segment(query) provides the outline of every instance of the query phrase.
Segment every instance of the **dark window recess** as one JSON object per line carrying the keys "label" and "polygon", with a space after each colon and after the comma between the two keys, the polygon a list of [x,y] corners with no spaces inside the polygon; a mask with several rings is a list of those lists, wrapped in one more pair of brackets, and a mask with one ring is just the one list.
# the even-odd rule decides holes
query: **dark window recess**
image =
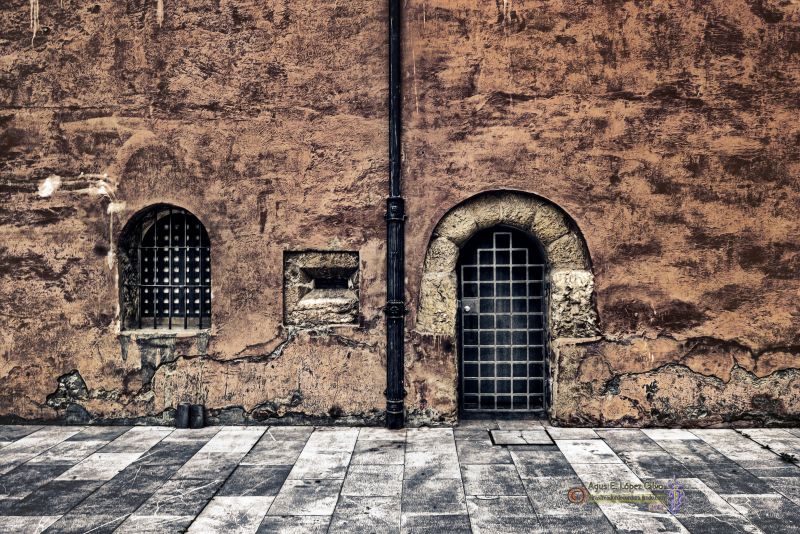
{"label": "dark window recess", "polygon": [[342,277],[323,277],[314,279],[314,289],[333,290],[347,290],[349,285],[349,277],[340,276]]}
{"label": "dark window recess", "polygon": [[286,251],[284,257],[284,317],[286,325],[319,325],[356,323],[358,319],[359,299],[359,282],[358,277],[359,257],[357,252],[343,251],[310,251],[302,252]]}
{"label": "dark window recess", "polygon": [[137,216],[126,228],[121,239],[120,257],[123,285],[123,325],[127,328],[186,329],[204,328],[210,326],[211,316],[211,273],[209,237],[203,225],[194,215],[180,208],[160,205],[152,208]]}

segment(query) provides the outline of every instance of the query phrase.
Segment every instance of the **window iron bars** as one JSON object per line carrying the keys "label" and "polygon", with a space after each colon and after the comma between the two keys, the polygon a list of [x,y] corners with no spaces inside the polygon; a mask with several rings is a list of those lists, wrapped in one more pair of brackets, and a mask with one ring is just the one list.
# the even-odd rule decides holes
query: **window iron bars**
{"label": "window iron bars", "polygon": [[172,207],[159,207],[141,221],[138,231],[139,239],[137,249],[138,279],[136,284],[128,284],[138,296],[136,321],[140,329],[151,326],[155,329],[192,328],[202,328],[210,326],[211,310],[211,285],[210,242],[205,228],[195,216],[183,209]]}

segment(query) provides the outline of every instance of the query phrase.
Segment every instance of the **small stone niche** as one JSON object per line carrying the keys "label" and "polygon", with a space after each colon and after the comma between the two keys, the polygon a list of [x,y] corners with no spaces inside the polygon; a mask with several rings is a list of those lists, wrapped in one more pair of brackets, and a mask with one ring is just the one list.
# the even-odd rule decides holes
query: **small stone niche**
{"label": "small stone niche", "polygon": [[357,323],[359,311],[359,252],[329,251],[308,251],[306,252],[284,252],[284,322],[288,325],[324,325]]}

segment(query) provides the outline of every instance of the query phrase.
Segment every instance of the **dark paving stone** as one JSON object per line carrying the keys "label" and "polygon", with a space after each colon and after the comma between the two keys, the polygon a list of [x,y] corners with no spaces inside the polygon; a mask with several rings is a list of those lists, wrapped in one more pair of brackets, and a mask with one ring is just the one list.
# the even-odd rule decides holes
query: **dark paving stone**
{"label": "dark paving stone", "polygon": [[542,531],[542,526],[527,497],[521,496],[483,498],[471,496],[467,498],[467,505],[472,528],[478,532],[500,532],[510,534],[515,533],[524,534]]}
{"label": "dark paving stone", "polygon": [[305,441],[310,437],[314,430],[314,427],[306,426],[274,426],[268,428],[260,439],[258,443],[267,443],[277,441]]}
{"label": "dark paving stone", "polygon": [[690,470],[701,469],[710,469],[713,465],[733,463],[732,461],[720,453],[715,449],[701,440],[677,440],[664,440],[659,443],[660,447],[666,451]]}
{"label": "dark paving stone", "polygon": [[472,534],[468,514],[448,515],[418,514],[408,513],[404,512],[401,521],[401,532],[412,534]]}
{"label": "dark paving stone", "polygon": [[100,481],[77,481],[55,480],[44,485],[20,501],[13,509],[13,514],[0,510],[0,515],[30,515],[43,516],[64,515],[95,491],[104,482]]}
{"label": "dark paving stone", "polygon": [[161,441],[141,456],[133,465],[181,465],[185,463],[197,452],[204,446],[206,442],[200,441],[162,442]]}
{"label": "dark paving stone", "polygon": [[115,530],[115,534],[153,534],[176,533],[185,532],[194,520],[195,516],[138,516],[132,515]]}
{"label": "dark paving stone", "polygon": [[263,520],[257,532],[259,534],[323,534],[327,533],[331,520],[331,516],[271,516],[267,515]]}
{"label": "dark paving stone", "polygon": [[497,496],[503,495],[508,496],[525,496],[526,492],[518,473],[514,465],[500,464],[490,464],[486,465],[461,465],[462,475],[466,495]]}
{"label": "dark paving stone", "polygon": [[640,451],[647,450],[662,451],[663,449],[655,441],[651,439],[640,430],[636,429],[595,429],[596,434],[605,441],[608,446],[617,453],[629,451]]}
{"label": "dark paving stone", "polygon": [[766,482],[751,474],[743,468],[732,462],[721,462],[709,468],[705,469],[692,469],[693,476],[702,480],[706,485],[719,494],[761,494],[773,492],[770,485]]}
{"label": "dark paving stone", "polygon": [[42,426],[24,425],[0,425],[0,441],[5,441],[12,442],[22,438],[42,428]]}
{"label": "dark paving stone", "polygon": [[433,479],[426,477],[413,477],[403,482],[402,504],[403,512],[416,513],[449,514],[455,514],[466,513],[465,497],[463,484],[460,479]]}
{"label": "dark paving stone", "polygon": [[640,451],[627,451],[618,453],[618,457],[640,478],[644,479],[653,478],[651,479],[688,478],[692,476],[690,472],[683,464],[668,453],[662,450],[644,450]]}
{"label": "dark paving stone", "polygon": [[540,516],[540,521],[545,531],[551,534],[570,534],[581,533],[604,534],[614,534],[616,531],[602,512],[596,507],[595,512],[577,513],[566,515],[546,515]]}
{"label": "dark paving stone", "polygon": [[71,467],[69,465],[51,464],[24,464],[3,475],[0,479],[0,497],[9,497],[20,498],[24,497],[46,483],[54,479]]}
{"label": "dark paving stone", "polygon": [[516,446],[511,452],[512,458],[522,479],[541,477],[569,477],[576,476],[570,464],[561,452],[557,450],[524,450],[520,451]]}
{"label": "dark paving stone", "polygon": [[699,534],[712,534],[751,533],[755,532],[755,526],[741,516],[725,515],[703,515],[701,516],[679,516],[679,521],[689,532]]}
{"label": "dark paving stone", "polygon": [[112,441],[132,428],[128,426],[114,426],[112,427],[90,427],[66,439],[66,441],[80,441],[87,440]]}
{"label": "dark paving stone", "polygon": [[71,514],[67,514],[58,520],[45,531],[48,534],[82,534],[91,532],[91,534],[110,534],[126,519],[127,515],[116,515],[112,514],[92,515],[86,516]]}
{"label": "dark paving stone", "polygon": [[223,483],[223,478],[213,480],[201,479],[173,479],[168,481],[146,501],[134,514],[138,516],[147,515],[160,515],[177,516],[198,515]]}
{"label": "dark paving stone", "polygon": [[72,513],[76,515],[93,515],[116,514],[120,515],[133,513],[154,493],[163,486],[176,470],[177,466],[129,466],[93,493],[73,509]]}
{"label": "dark paving stone", "polygon": [[497,445],[493,445],[491,441],[473,441],[465,440],[463,441],[457,441],[456,445],[459,461],[462,464],[511,464],[512,460],[508,448]]}
{"label": "dark paving stone", "polygon": [[218,496],[273,496],[277,494],[292,468],[291,466],[273,466],[246,465],[237,467],[219,491]]}
{"label": "dark paving stone", "polygon": [[576,513],[591,513],[590,510],[595,509],[599,512],[596,504],[589,502],[577,504],[570,502],[568,495],[569,489],[584,487],[578,476],[574,475],[566,477],[540,477],[523,480],[529,498],[538,514],[543,515],[564,515]]}
{"label": "dark paving stone", "polygon": [[455,428],[453,432],[456,441],[463,440],[475,440],[482,441],[489,440],[490,437],[488,429],[482,428]]}

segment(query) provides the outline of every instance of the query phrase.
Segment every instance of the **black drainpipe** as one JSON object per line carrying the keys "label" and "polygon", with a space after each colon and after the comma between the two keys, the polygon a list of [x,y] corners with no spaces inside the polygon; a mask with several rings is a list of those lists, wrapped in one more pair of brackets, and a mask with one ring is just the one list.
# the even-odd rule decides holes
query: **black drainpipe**
{"label": "black drainpipe", "polygon": [[405,424],[404,397],[404,321],[405,311],[404,288],[404,226],[405,218],[404,201],[401,192],[401,0],[389,0],[389,141],[390,183],[386,214],[387,226],[387,303],[385,309],[387,321],[387,388],[385,394],[387,399],[386,418],[386,427],[392,429],[402,428]]}

